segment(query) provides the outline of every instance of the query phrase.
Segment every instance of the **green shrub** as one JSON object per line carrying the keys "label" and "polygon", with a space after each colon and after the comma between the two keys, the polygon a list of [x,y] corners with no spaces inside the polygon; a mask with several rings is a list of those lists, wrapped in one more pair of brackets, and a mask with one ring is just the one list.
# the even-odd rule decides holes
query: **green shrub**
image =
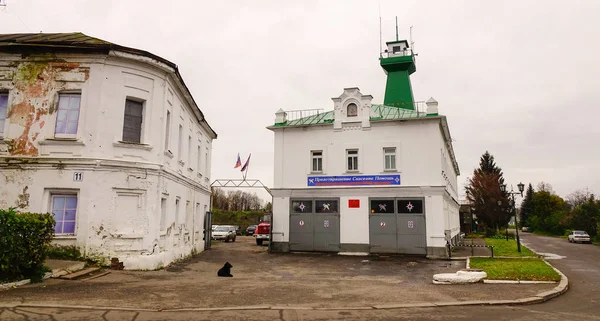
{"label": "green shrub", "polygon": [[83,260],[81,253],[78,247],[73,245],[51,245],[48,254],[48,258],[52,259],[65,260],[71,260],[78,261]]}
{"label": "green shrub", "polygon": [[566,229],[564,235],[562,236],[567,236],[573,231],[570,229]]}
{"label": "green shrub", "polygon": [[47,257],[48,252],[54,233],[54,229],[55,221],[50,213],[41,214],[33,213],[17,213],[13,207],[7,210],[0,210],[0,281],[5,282],[15,281],[26,278],[31,278],[33,282],[40,281],[44,273],[49,271],[43,264]]}

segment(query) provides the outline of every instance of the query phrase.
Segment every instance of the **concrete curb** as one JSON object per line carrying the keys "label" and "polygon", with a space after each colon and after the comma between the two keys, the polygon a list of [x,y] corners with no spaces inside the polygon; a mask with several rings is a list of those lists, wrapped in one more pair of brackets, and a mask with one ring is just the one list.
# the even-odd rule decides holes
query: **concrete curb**
{"label": "concrete curb", "polygon": [[[556,287],[549,291],[539,293],[533,297],[526,298],[518,300],[514,300],[523,304],[532,304],[544,302],[563,294],[568,290],[568,278],[559,270],[553,266],[546,260],[542,254],[528,247],[531,251],[537,255],[537,257],[533,257],[529,256],[525,257],[495,257],[498,258],[510,258],[514,259],[525,258],[541,258],[543,262],[549,266],[561,276],[561,280],[559,282],[553,281],[538,281],[504,280],[483,280],[484,283],[489,284],[550,284],[559,283]],[[467,257],[466,263],[466,267],[470,269],[470,257]]]}
{"label": "concrete curb", "polygon": [[51,277],[55,278],[82,270],[85,266],[85,262],[78,262],[66,268],[62,269],[56,269],[52,270],[52,274]]}
{"label": "concrete curb", "polygon": [[30,279],[26,279],[24,280],[13,282],[0,284],[0,290],[7,290],[13,288],[31,283],[31,281]]}

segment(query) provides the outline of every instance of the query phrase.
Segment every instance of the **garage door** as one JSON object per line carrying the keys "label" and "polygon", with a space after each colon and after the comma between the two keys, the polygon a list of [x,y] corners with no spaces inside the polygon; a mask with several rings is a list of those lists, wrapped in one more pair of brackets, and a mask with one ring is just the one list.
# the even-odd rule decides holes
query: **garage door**
{"label": "garage door", "polygon": [[370,251],[374,253],[426,254],[426,237],[424,203],[424,199],[408,199],[394,198],[384,199],[372,198],[370,202],[369,229],[370,237]]}
{"label": "garage door", "polygon": [[339,200],[333,199],[294,199],[291,201],[290,222],[290,239],[289,243],[291,251],[311,251],[338,252],[340,248]]}

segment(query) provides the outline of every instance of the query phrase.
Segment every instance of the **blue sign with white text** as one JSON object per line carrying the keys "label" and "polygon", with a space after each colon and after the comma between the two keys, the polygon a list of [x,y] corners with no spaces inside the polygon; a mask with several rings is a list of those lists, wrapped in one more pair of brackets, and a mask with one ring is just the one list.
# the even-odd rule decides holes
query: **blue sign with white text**
{"label": "blue sign with white text", "polygon": [[360,175],[358,176],[309,176],[307,179],[307,186],[354,186],[377,185],[401,185],[400,175]]}

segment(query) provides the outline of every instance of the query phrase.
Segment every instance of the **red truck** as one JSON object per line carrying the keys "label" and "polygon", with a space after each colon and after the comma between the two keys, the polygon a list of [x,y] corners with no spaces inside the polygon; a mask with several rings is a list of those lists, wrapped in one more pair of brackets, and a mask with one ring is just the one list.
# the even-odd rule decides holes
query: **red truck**
{"label": "red truck", "polygon": [[271,213],[265,213],[261,219],[261,221],[256,228],[254,232],[253,236],[256,240],[256,245],[261,246],[262,245],[264,241],[269,241],[271,232]]}

